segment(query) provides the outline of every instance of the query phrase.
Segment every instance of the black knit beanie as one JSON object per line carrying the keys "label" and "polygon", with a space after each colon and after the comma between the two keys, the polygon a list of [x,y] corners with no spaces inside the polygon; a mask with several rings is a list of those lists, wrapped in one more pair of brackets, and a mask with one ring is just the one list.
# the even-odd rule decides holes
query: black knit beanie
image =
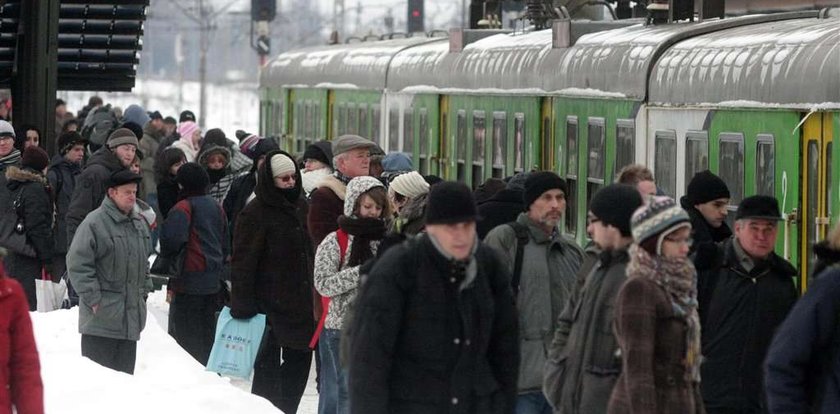
{"label": "black knit beanie", "polygon": [[695,174],[691,180],[687,188],[686,197],[692,206],[709,202],[721,198],[730,198],[730,192],[725,182],[720,178],[712,173],[708,170],[703,171]]}
{"label": "black knit beanie", "polygon": [[524,186],[523,200],[525,210],[529,209],[530,205],[544,193],[549,190],[558,189],[562,191],[564,195],[568,194],[568,188],[566,182],[556,174],[550,171],[542,171],[530,174],[525,181]]}
{"label": "black knit beanie", "polygon": [[617,228],[623,237],[631,237],[631,219],[633,214],[643,203],[641,196],[637,190],[632,186],[621,184],[612,184],[597,191],[593,196],[590,203],[590,212],[605,225],[610,225]]}
{"label": "black knit beanie", "polygon": [[448,181],[432,186],[428,198],[428,203],[426,208],[425,217],[426,224],[451,224],[465,222],[477,221],[478,217],[477,209],[473,195],[469,188],[464,184],[457,182],[450,182]]}
{"label": "black knit beanie", "polygon": [[205,194],[209,185],[209,177],[205,169],[198,164],[193,162],[190,162],[183,165],[179,168],[176,177],[176,181],[183,189],[183,191],[194,193]]}
{"label": "black knit beanie", "polygon": [[217,128],[214,128],[209,130],[205,133],[203,142],[202,143],[202,147],[207,145],[212,144],[222,147],[229,148],[232,144],[226,137],[225,133],[221,129]]}

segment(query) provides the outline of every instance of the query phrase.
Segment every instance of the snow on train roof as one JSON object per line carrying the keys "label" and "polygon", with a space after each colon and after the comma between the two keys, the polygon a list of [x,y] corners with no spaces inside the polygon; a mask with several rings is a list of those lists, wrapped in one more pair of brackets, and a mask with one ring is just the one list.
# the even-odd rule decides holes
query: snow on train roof
{"label": "snow on train roof", "polygon": [[752,25],[706,34],[680,42],[668,50],[657,63],[652,72],[649,99],[651,103],[666,103],[670,105],[720,105],[729,102],[737,102],[755,107],[792,106],[834,108],[840,107],[840,18],[822,19],[799,19]]}
{"label": "snow on train roof", "polygon": [[384,89],[386,77],[391,58],[400,51],[408,47],[432,41],[439,41],[439,38],[414,37],[410,38],[315,47],[290,51],[283,53],[271,60],[261,73],[260,81],[261,85],[288,85],[314,87],[327,81],[331,85],[339,85],[346,89],[358,88],[379,90]]}

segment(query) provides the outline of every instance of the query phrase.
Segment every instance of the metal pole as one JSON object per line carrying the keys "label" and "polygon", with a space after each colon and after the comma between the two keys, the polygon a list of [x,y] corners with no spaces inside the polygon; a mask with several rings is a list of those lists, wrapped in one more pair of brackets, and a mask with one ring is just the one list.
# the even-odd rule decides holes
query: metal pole
{"label": "metal pole", "polygon": [[200,26],[200,45],[199,78],[200,84],[200,104],[198,120],[200,128],[203,130],[205,127],[205,120],[207,116],[206,109],[206,58],[208,46],[208,39],[209,23],[207,20],[207,12],[204,6],[203,0],[199,0]]}

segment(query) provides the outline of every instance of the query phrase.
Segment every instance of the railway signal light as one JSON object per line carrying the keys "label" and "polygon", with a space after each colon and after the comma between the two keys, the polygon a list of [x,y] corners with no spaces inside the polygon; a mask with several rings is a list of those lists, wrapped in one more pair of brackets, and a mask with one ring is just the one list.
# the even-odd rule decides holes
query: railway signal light
{"label": "railway signal light", "polygon": [[425,32],[424,19],[425,15],[424,10],[424,0],[408,0],[408,7],[407,30],[409,33],[418,32]]}
{"label": "railway signal light", "polygon": [[276,4],[277,0],[251,0],[251,15],[253,21],[273,21],[276,16]]}

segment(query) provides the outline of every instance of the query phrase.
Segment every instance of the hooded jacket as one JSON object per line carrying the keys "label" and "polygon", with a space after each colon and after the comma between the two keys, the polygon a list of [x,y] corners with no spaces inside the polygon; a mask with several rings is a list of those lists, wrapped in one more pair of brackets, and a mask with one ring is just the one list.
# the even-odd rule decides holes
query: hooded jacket
{"label": "hooded jacket", "polygon": [[77,178],[73,194],[66,214],[67,236],[68,243],[72,242],[76,229],[88,213],[100,206],[107,193],[107,181],[112,173],[125,168],[115,154],[105,146],[98,150],[92,155],[83,171]]}
{"label": "hooded jacket", "polygon": [[2,275],[2,269],[0,269],[0,413],[13,413],[13,408],[22,414],[44,414],[43,387],[40,372],[40,365],[26,298],[18,282]]}
{"label": "hooded jacket", "polygon": [[[197,162],[207,171],[211,178],[211,184],[208,190],[208,194],[220,204],[223,203],[234,181],[239,176],[231,168],[231,152],[228,148],[211,144],[203,147],[197,158]],[[226,161],[223,172],[211,172],[208,168],[208,157],[214,153],[221,153]],[[213,176],[217,174],[222,176],[219,178]],[[213,178],[218,178],[215,182]]]}
{"label": "hooded jacket", "polygon": [[0,157],[0,206],[9,206],[11,201],[9,192],[6,185],[6,178],[5,174],[8,167],[14,166],[19,167],[21,155],[20,151],[16,149],[12,149],[10,153],[4,157]]}
{"label": "hooded jacket", "polygon": [[[301,194],[300,171],[296,168],[295,188],[288,190],[281,190],[275,187],[271,172],[270,163],[266,162],[258,171],[259,177],[255,199],[244,208],[238,216],[234,235],[232,267],[231,315],[236,318],[249,318],[258,313],[266,314],[272,333],[280,346],[306,351],[314,330],[312,291],[312,279],[314,252],[306,226],[307,204]],[[282,151],[273,151],[266,156],[268,160],[275,154],[290,155]]]}
{"label": "hooded jacket", "polygon": [[478,213],[481,218],[477,225],[477,231],[479,238],[483,239],[491,230],[500,225],[516,220],[518,216],[524,209],[523,192],[515,189],[503,189],[484,202],[478,205]]}
{"label": "hooded jacket", "polygon": [[46,186],[46,179],[40,174],[28,169],[20,169],[11,165],[6,171],[7,187],[13,200],[20,194],[27,240],[35,250],[37,257],[33,258],[11,252],[5,260],[6,269],[8,274],[21,281],[33,311],[35,308],[35,280],[41,278],[41,270],[44,265],[52,265],[54,251],[53,226],[53,207],[51,197]]}
{"label": "hooded jacket", "polygon": [[698,298],[702,332],[702,352],[704,359],[701,369],[701,390],[706,408],[710,413],[719,410],[738,410],[743,413],[762,413],[766,409],[763,380],[763,363],[775,331],[785,318],[797,299],[797,294],[793,281],[798,271],[791,265],[773,252],[766,260],[758,261],[752,270],[746,271],[740,263],[735,247],[736,239],[731,238],[717,248],[712,261],[697,262],[698,280]]}
{"label": "hooded jacket", "polygon": [[[106,197],[99,208],[88,214],[77,229],[78,237],[73,239],[67,254],[67,268],[71,283],[79,296],[79,333],[122,340],[138,341],[146,320],[146,306],[144,295],[151,290],[151,281],[148,276],[149,265],[148,260],[151,248],[149,228],[143,219],[133,211],[128,214],[123,213],[110,198]],[[94,313],[91,308],[98,304],[98,310]]]}
{"label": "hooded jacket", "polygon": [[58,255],[66,253],[68,246],[66,217],[78,177],[82,170],[81,165],[68,162],[62,155],[56,155],[53,159],[47,173],[47,178],[53,193],[53,197],[55,201],[55,212],[56,222],[54,230],[55,251]]}
{"label": "hooded jacket", "polygon": [[[342,263],[341,258],[340,247],[336,232],[331,232],[318,247],[316,251],[314,281],[315,287],[321,295],[330,298],[330,303],[325,323],[326,329],[342,329],[345,316],[356,296],[360,276],[359,272],[360,266],[348,267],[347,263],[352,251],[352,246],[355,236],[348,234],[348,242]],[[355,204],[361,194],[375,187],[384,187],[380,181],[372,177],[368,177],[358,186],[348,186],[348,190],[344,205],[344,217],[352,217]],[[370,245],[371,251],[375,256],[380,240],[371,240]]]}
{"label": "hooded jacket", "polygon": [[[521,357],[518,386],[520,392],[540,392],[542,384],[542,369],[546,363],[547,351],[551,343],[559,315],[573,292],[577,273],[583,260],[583,252],[574,242],[559,235],[552,237],[548,235],[531,220],[526,213],[520,213],[516,221],[526,227],[529,240],[523,248],[521,275],[518,294],[516,298],[519,317],[519,334]],[[501,225],[492,230],[484,239],[487,245],[496,249],[503,259],[508,271],[513,274],[518,241],[515,230],[510,225]]]}

